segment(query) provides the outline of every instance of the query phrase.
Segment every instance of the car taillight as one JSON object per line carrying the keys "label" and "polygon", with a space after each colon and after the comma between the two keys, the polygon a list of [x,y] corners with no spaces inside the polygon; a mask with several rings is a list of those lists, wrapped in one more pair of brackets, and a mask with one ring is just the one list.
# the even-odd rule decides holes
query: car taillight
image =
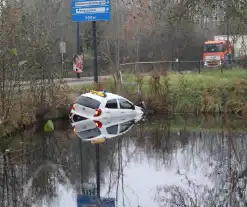
{"label": "car taillight", "polygon": [[72,106],[72,110],[75,110],[75,108],[73,104]]}
{"label": "car taillight", "polygon": [[94,121],[96,125],[97,128],[101,128],[102,127],[102,123],[99,121]]}
{"label": "car taillight", "polygon": [[102,114],[102,110],[101,109],[97,109],[95,112],[94,117],[97,117],[101,115]]}

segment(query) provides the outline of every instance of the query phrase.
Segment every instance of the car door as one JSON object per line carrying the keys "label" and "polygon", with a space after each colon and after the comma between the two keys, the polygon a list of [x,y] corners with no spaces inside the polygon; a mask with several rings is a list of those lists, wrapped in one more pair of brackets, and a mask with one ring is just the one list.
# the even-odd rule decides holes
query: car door
{"label": "car door", "polygon": [[135,114],[135,110],[134,112],[135,107],[134,105],[129,102],[129,101],[125,99],[120,98],[118,99],[119,103],[119,108],[120,108],[119,110],[122,116],[123,115],[131,115]]}
{"label": "car door", "polygon": [[117,99],[109,99],[111,100],[107,100],[105,107],[105,113],[108,118],[113,117],[120,116],[121,113],[120,113],[118,109],[119,109]]}

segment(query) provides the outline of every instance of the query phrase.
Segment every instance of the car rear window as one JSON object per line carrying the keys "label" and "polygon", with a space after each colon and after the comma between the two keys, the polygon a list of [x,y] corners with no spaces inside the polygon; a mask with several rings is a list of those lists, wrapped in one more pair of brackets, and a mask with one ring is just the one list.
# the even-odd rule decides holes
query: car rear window
{"label": "car rear window", "polygon": [[99,107],[100,103],[99,101],[94,99],[90,97],[83,96],[79,96],[81,97],[78,97],[75,103],[92,109],[97,109]]}
{"label": "car rear window", "polygon": [[101,133],[99,129],[98,128],[94,128],[94,129],[87,130],[85,131],[77,132],[77,136],[79,136],[81,138],[85,139],[89,139],[94,138],[100,135],[101,135]]}
{"label": "car rear window", "polygon": [[114,125],[106,128],[107,133],[113,135],[113,134],[117,134],[118,132],[118,125]]}

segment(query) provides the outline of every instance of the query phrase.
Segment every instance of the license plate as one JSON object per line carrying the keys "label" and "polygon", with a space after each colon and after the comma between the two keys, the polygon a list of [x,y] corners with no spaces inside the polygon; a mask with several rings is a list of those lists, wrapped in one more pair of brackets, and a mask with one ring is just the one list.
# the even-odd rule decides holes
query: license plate
{"label": "license plate", "polygon": [[211,61],[207,63],[210,65],[216,65],[220,62],[216,61]]}

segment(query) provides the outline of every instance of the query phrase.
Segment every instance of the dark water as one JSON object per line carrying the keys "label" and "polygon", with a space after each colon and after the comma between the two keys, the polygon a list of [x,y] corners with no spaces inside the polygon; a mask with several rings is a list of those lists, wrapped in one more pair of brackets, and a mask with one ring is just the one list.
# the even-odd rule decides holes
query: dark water
{"label": "dark water", "polygon": [[[191,118],[174,117],[170,119],[158,117],[137,123],[126,133],[118,137],[112,138],[99,145],[100,172],[101,178],[101,197],[108,197],[115,198],[118,207],[133,207],[184,206],[245,206],[246,200],[247,150],[246,125],[244,121],[233,118],[230,120],[231,128],[226,128],[223,118],[204,117],[200,118]],[[68,122],[55,122],[55,131],[51,133],[46,133],[40,128],[27,131],[20,135],[10,138],[6,141],[1,143],[0,176],[0,197],[1,207],[9,206],[72,207],[77,207],[77,196],[85,193],[94,194],[95,190],[86,188],[85,183],[96,183],[95,165],[96,161],[96,145],[82,141],[75,135]]]}

